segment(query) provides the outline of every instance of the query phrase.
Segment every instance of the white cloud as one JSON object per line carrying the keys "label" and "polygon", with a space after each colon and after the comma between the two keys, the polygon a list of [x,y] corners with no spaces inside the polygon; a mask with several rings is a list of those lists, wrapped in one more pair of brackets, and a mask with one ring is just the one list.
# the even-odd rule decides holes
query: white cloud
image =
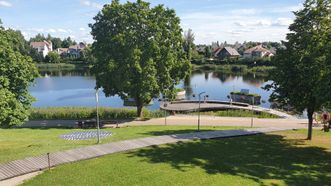
{"label": "white cloud", "polygon": [[57,30],[57,31],[63,33],[67,33],[68,31],[64,29],[60,28],[58,29]]}
{"label": "white cloud", "polygon": [[293,19],[289,18],[279,18],[272,24],[275,26],[288,26],[293,23]]}
{"label": "white cloud", "polygon": [[277,41],[284,40],[287,32],[289,32],[287,27],[291,20],[290,18],[281,17],[279,18],[275,18],[274,15],[268,16],[261,16],[260,13],[248,15],[240,15],[242,14],[235,15],[230,13],[228,14],[216,12],[195,12],[181,15],[181,25],[184,30],[192,29],[195,35],[195,44],[209,44],[215,41],[226,41],[230,43],[247,41]]}
{"label": "white cloud", "polygon": [[78,29],[81,31],[85,31],[86,29],[82,27]]}
{"label": "white cloud", "polygon": [[302,4],[297,4],[299,5],[290,6],[275,8],[271,10],[271,12],[276,13],[285,13],[290,12],[297,11],[303,8]]}
{"label": "white cloud", "polygon": [[101,4],[97,3],[87,0],[81,0],[81,4],[87,6],[92,7],[98,9],[102,9],[103,7]]}
{"label": "white cloud", "polygon": [[6,7],[12,7],[12,4],[7,1],[5,1],[1,0],[0,3],[0,8],[1,6]]}
{"label": "white cloud", "polygon": [[47,32],[54,33],[58,32],[56,30],[51,28],[52,29],[48,29]]}
{"label": "white cloud", "polygon": [[29,31],[41,33],[42,32],[44,32],[44,29],[42,28],[31,28],[33,29],[28,29]]}

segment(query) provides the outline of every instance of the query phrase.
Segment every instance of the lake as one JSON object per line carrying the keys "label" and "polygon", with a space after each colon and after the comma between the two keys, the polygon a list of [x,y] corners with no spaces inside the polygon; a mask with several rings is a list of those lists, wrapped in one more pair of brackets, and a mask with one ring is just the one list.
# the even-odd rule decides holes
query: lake
{"label": "lake", "polygon": [[[38,100],[33,103],[33,107],[66,107],[70,106],[93,107],[95,106],[95,80],[94,76],[90,74],[88,70],[79,70],[61,71],[40,71],[41,77],[37,78],[34,85],[30,87],[29,92]],[[231,73],[212,71],[196,71],[191,74],[191,77],[179,84],[177,87],[186,89],[186,98],[193,100],[192,94],[196,94],[203,91],[209,95],[209,100],[228,100],[227,96],[232,91],[239,91],[242,89],[249,89],[251,94],[252,93],[260,94],[265,102],[260,105],[267,108],[271,107],[268,101],[271,92],[264,91],[261,87],[271,82],[262,74],[251,74]],[[123,107],[123,101],[119,96],[105,97],[102,91],[99,92],[99,106],[121,108]],[[159,104],[158,99],[155,99],[153,104],[147,107],[148,109],[153,110],[159,109]]]}

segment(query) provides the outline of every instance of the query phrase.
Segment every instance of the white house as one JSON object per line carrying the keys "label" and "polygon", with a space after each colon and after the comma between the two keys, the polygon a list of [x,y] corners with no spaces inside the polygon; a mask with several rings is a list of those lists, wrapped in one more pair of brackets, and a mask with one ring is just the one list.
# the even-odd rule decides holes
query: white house
{"label": "white house", "polygon": [[42,57],[46,57],[46,54],[47,56],[49,52],[53,51],[52,42],[50,41],[44,41],[42,42],[32,42],[31,41],[30,46],[35,49],[40,53],[44,56]]}
{"label": "white house", "polygon": [[271,52],[271,51],[267,49],[262,47],[262,45],[260,45],[247,49],[248,50],[244,51],[244,55],[242,56],[245,58],[260,58],[271,57],[275,55]]}

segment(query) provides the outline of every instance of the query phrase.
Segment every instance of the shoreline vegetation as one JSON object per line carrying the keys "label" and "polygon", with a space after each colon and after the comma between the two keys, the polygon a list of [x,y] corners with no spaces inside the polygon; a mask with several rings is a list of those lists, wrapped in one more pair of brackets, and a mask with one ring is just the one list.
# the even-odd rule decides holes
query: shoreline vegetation
{"label": "shoreline vegetation", "polygon": [[[30,114],[29,120],[72,120],[91,119],[95,118],[96,114],[96,109],[92,107],[50,107],[48,108],[35,108],[31,109]],[[109,120],[134,119],[138,118],[136,111],[134,109],[122,108],[112,108],[101,107],[99,110],[99,117],[103,120]],[[269,118],[280,118],[276,116],[266,113],[258,113],[249,111],[241,110],[229,110],[225,111],[205,112],[201,112],[201,115],[215,116],[230,117],[246,117]],[[147,119],[164,117],[164,110],[159,110],[151,111],[147,109],[143,109],[142,119]],[[198,113],[188,113],[195,115]],[[169,115],[169,113],[166,114]]]}
{"label": "shoreline vegetation", "polygon": [[194,70],[211,70],[227,72],[233,72],[252,73],[268,73],[276,67],[270,66],[256,66],[252,67],[248,65],[229,64],[204,64],[200,65],[192,64],[193,71]]}
{"label": "shoreline vegetation", "polygon": [[48,70],[57,70],[55,69],[62,70],[66,70],[83,69],[87,69],[91,67],[87,64],[79,63],[73,64],[75,63],[35,63],[35,64],[39,71]]}

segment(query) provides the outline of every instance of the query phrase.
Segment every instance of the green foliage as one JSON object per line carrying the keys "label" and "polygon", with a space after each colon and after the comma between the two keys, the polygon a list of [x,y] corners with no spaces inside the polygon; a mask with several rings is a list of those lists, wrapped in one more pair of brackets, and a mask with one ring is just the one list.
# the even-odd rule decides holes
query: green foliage
{"label": "green foliage", "polygon": [[[96,117],[96,109],[88,107],[54,107],[52,108],[33,108],[31,111],[30,120],[55,120],[62,119],[67,120],[90,119]],[[137,114],[135,110],[129,109],[122,109],[104,108],[100,108],[99,113],[100,119],[104,120],[119,119],[132,119],[137,118]],[[151,118],[160,117],[164,114],[160,111],[151,111],[144,109],[142,113],[142,118]]]}
{"label": "green foliage", "polygon": [[103,87],[106,96],[119,95],[122,99],[131,98],[135,99],[137,107],[137,113],[141,116],[141,110],[144,104],[148,103],[166,89],[173,91],[174,85],[180,82],[190,71],[190,63],[185,59],[185,55],[182,49],[183,43],[180,25],[180,20],[176,15],[174,10],[166,8],[162,5],[151,8],[149,3],[139,0],[133,3],[120,4],[118,0],[114,0],[111,4],[105,5],[101,12],[94,18],[95,23],[90,25],[92,29],[92,35],[95,41],[93,44],[93,54],[97,60],[93,68],[97,82],[97,87]]}
{"label": "green foliage", "polygon": [[75,42],[77,41],[73,41],[69,36],[68,38],[65,38],[62,42],[62,46],[61,44],[62,48],[68,48],[72,45],[78,44]]}
{"label": "green foliage", "polygon": [[94,64],[96,62],[96,58],[94,57],[92,52],[92,48],[91,46],[87,46],[87,47],[80,51],[80,60],[86,62],[88,64]]}
{"label": "green foliage", "polygon": [[211,58],[212,56],[212,52],[211,47],[207,46],[206,45],[204,52],[204,56],[207,58]]}
{"label": "green foliage", "polygon": [[194,59],[193,53],[194,53],[195,51],[197,56],[198,54],[195,50],[195,46],[194,42],[195,38],[194,33],[193,34],[192,29],[188,29],[184,34],[184,37],[183,48],[186,54],[186,58],[191,61],[192,57]]}
{"label": "green foliage", "polygon": [[21,55],[25,53],[24,48],[24,43],[20,37],[17,33],[10,30],[6,30],[0,27],[0,101],[0,127],[6,127],[14,125],[18,125],[28,118],[28,114],[27,110],[31,107],[31,103],[34,99],[29,95],[28,88],[38,73],[37,70],[33,64],[31,58],[23,55]]}
{"label": "green foliage", "polygon": [[45,57],[45,61],[49,63],[60,63],[61,61],[60,55],[58,53],[54,52],[49,52],[47,56]]}
{"label": "green foliage", "polygon": [[262,97],[258,94],[253,94],[242,92],[231,92],[230,94],[242,95],[247,96]]}
{"label": "green foliage", "polygon": [[7,46],[11,48],[15,51],[19,52],[23,55],[25,55],[29,54],[30,48],[30,47],[24,37],[21,33],[22,32],[10,29],[4,29],[0,27],[0,36],[2,40],[1,42],[0,40],[0,44],[2,44],[6,43]]}
{"label": "green foliage", "polygon": [[322,106],[331,100],[330,72],[331,66],[330,60],[331,46],[331,9],[330,11],[331,4],[330,0],[306,0],[303,9],[295,13],[296,17],[294,23],[289,26],[291,33],[287,34],[287,41],[283,43],[286,47],[283,49],[279,49],[274,63],[276,68],[271,75],[274,83],[265,88],[274,90],[271,99],[285,105],[289,104],[294,107],[297,111],[301,112],[307,110],[309,121],[309,128],[308,139],[311,139],[312,131],[312,124],[313,120],[312,116],[314,112],[320,110]]}
{"label": "green foliage", "polygon": [[[248,117],[265,118],[279,118],[278,116],[263,112],[254,112],[246,110],[227,110],[225,111],[204,112],[201,112],[201,115],[215,116],[222,117]],[[194,113],[195,115],[199,113]]]}

